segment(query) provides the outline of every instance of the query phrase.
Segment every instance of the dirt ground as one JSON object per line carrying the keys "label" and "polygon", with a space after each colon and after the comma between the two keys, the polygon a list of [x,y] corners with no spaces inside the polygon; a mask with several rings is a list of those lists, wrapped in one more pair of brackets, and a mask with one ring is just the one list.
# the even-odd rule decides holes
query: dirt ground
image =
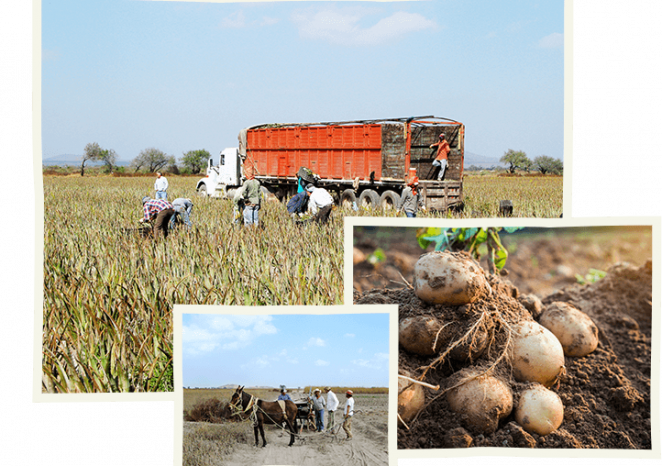
{"label": "dirt ground", "polygon": [[[304,466],[374,466],[388,464],[387,419],[388,395],[356,395],[356,412],[352,422],[353,440],[345,441],[346,436],[341,427],[335,434],[326,432],[318,433],[304,428],[292,447],[288,447],[290,435],[282,432],[275,426],[265,426],[266,447],[259,446],[255,447],[253,430],[249,423],[244,423],[242,428],[245,432],[240,441],[232,445],[232,450],[219,464],[230,466],[293,464]],[[185,434],[195,429],[196,425],[202,423],[185,422],[184,429]],[[342,423],[342,415],[336,413],[336,424]]]}
{"label": "dirt ground", "polygon": [[[415,229],[355,230],[355,246],[367,257],[379,246],[386,251],[386,260],[374,266],[363,260],[354,265],[355,304],[400,303],[400,317],[433,314],[439,318],[475,311],[485,306],[495,306],[536,318],[523,307],[524,295],[533,294],[542,300],[542,308],[557,301],[570,303],[588,315],[599,328],[599,346],[592,354],[578,358],[565,357],[566,374],[552,388],[560,397],[564,406],[563,422],[558,430],[546,436],[526,433],[515,421],[513,413],[501,421],[496,432],[488,435],[472,432],[462,416],[451,412],[445,397],[426,389],[426,401],[430,404],[409,427],[398,429],[398,448],[454,448],[478,446],[535,448],[584,448],[651,449],[650,386],[651,366],[652,264],[651,228],[562,229],[553,233],[537,231],[502,236],[511,253],[506,265],[507,275],[490,279],[495,295],[462,308],[427,304],[421,301],[405,283],[412,283],[413,265],[423,251],[415,242]],[[440,385],[443,391],[452,375],[466,365],[452,360],[428,372],[424,381]],[[399,366],[420,375],[433,358],[415,355],[400,349]],[[591,268],[607,272],[605,277],[595,281],[584,279]],[[516,406],[519,392],[525,384],[511,383]],[[577,274],[586,282],[580,285]]]}

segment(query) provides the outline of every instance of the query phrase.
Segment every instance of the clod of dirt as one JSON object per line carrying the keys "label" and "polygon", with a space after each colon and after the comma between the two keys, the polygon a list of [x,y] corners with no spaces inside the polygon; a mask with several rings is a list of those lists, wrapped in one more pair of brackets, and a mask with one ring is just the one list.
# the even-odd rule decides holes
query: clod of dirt
{"label": "clod of dirt", "polygon": [[532,294],[528,294],[519,296],[518,300],[531,314],[534,319],[537,321],[542,312],[542,301],[536,296]]}
{"label": "clod of dirt", "polygon": [[473,444],[473,439],[469,433],[462,427],[458,427],[449,431],[444,437],[444,446],[447,448],[470,448]]}

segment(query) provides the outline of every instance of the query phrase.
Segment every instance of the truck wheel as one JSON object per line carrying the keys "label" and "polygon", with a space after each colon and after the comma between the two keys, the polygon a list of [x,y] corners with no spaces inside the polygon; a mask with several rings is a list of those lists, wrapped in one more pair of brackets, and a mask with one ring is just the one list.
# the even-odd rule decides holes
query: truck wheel
{"label": "truck wheel", "polygon": [[391,190],[387,190],[381,195],[380,200],[380,205],[382,209],[387,210],[397,210],[400,206],[401,199],[399,195],[395,192]]}
{"label": "truck wheel", "polygon": [[380,197],[378,193],[371,189],[367,189],[360,193],[358,204],[359,202],[359,206],[368,209],[376,209],[380,204]]}
{"label": "truck wheel", "polygon": [[340,207],[347,208],[351,209],[356,201],[356,196],[353,189],[346,189],[341,193],[340,200]]}
{"label": "truck wheel", "polygon": [[207,188],[205,184],[202,184],[198,187],[197,192],[198,196],[203,197],[208,197],[208,195]]}

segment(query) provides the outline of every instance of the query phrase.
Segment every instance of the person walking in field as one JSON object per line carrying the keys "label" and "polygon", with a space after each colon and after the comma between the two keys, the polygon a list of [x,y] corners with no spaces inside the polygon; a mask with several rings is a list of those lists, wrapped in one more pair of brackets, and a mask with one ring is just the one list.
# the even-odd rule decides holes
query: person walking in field
{"label": "person walking in field", "polygon": [[247,175],[247,180],[236,193],[233,200],[235,207],[235,211],[239,211],[243,202],[243,210],[244,226],[258,226],[258,215],[261,205],[261,185],[252,173]]}
{"label": "person walking in field", "polygon": [[325,390],[327,394],[327,398],[326,401],[328,413],[327,420],[327,431],[332,431],[335,426],[335,411],[339,405],[339,401],[337,397],[330,387],[326,387]]}
{"label": "person walking in field", "polygon": [[162,199],[167,200],[167,196],[168,182],[166,178],[162,175],[159,171],[157,174],[157,178],[154,185],[154,189],[156,193],[155,196],[156,199]]}
{"label": "person walking in field", "polygon": [[143,210],[144,216],[140,219],[140,223],[153,222],[153,227],[154,237],[157,238],[162,236],[167,239],[169,222],[175,211],[173,205],[168,201],[161,199],[151,199],[147,196],[142,198]]}
{"label": "person walking in field", "polygon": [[401,196],[401,203],[400,210],[403,210],[408,218],[415,218],[421,201],[420,194],[418,190],[419,181],[418,177],[414,176],[408,181],[407,185],[403,190]]}
{"label": "person walking in field", "polygon": [[352,440],[351,423],[354,412],[354,403],[353,394],[352,390],[346,390],[346,397],[347,399],[344,406],[343,411],[344,420],[343,425],[343,429],[347,435],[346,440]]}
{"label": "person walking in field", "polygon": [[308,210],[313,216],[312,220],[319,223],[327,223],[333,206],[333,198],[329,192],[325,189],[316,187],[310,183],[305,189],[309,196],[308,205]]}
{"label": "person walking in field", "polygon": [[171,218],[169,226],[170,226],[170,229],[174,229],[177,223],[184,223],[189,229],[192,225],[190,218],[192,212],[193,206],[191,199],[185,198],[176,198],[172,203],[175,212]]}
{"label": "person walking in field", "polygon": [[316,419],[316,424],[317,432],[324,432],[324,409],[326,405],[325,401],[323,397],[321,397],[321,389],[315,389],[313,399],[312,398]]}
{"label": "person walking in field", "polygon": [[432,163],[433,166],[439,166],[440,170],[437,178],[440,182],[443,178],[448,164],[448,155],[450,151],[450,147],[449,143],[445,140],[445,136],[443,133],[439,135],[439,141],[431,145],[430,144],[430,148],[437,148],[437,155],[435,159]]}

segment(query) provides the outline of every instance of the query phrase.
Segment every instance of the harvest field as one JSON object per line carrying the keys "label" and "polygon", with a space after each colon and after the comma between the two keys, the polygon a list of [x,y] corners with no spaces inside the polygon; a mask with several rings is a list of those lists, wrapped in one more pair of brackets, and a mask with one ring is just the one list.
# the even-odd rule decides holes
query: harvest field
{"label": "harvest field", "polygon": [[[265,425],[266,447],[254,447],[254,434],[250,421],[232,422],[222,413],[234,390],[226,389],[204,389],[188,390],[184,389],[183,465],[188,466],[198,466],[264,464],[295,464],[305,466],[357,465],[368,466],[388,464],[387,443],[388,421],[388,396],[381,388],[377,394],[354,394],[356,413],[352,422],[353,441],[343,442],[345,435],[341,428],[338,434],[325,433],[319,434],[304,428],[292,447],[288,447],[289,434],[282,434],[274,425]],[[278,390],[256,389],[245,388],[248,393],[270,402],[278,397]],[[289,390],[294,401],[305,399],[306,390]],[[336,423],[340,422],[339,412],[336,416]]]}
{"label": "harvest field", "polygon": [[[431,388],[423,387],[407,401],[397,411],[407,420],[398,427],[398,449],[493,447],[524,448],[580,448],[646,450],[652,449],[651,393],[652,303],[652,230],[650,226],[570,228],[530,229],[500,236],[510,253],[505,266],[506,274],[485,274],[486,283],[478,286],[488,263],[481,261],[478,269],[463,252],[453,256],[474,266],[476,299],[467,304],[428,303],[409,285],[415,281],[415,265],[423,250],[416,241],[416,228],[354,228],[355,258],[353,282],[355,304],[400,304],[399,372],[432,384]],[[531,410],[531,389],[548,397],[545,407]],[[364,260],[379,245],[387,254],[375,267]],[[564,319],[552,320],[561,315],[574,323],[570,339],[564,339]],[[590,326],[572,316],[567,309],[577,309],[589,317]],[[408,337],[406,326],[418,329],[416,341]],[[440,279],[439,275],[417,275],[430,281]],[[545,335],[535,345],[525,346],[538,337],[532,335]],[[529,334],[527,328],[537,328]]]}
{"label": "harvest field", "polygon": [[[341,305],[343,285],[342,219],[336,214],[327,226],[309,225],[299,228],[293,226],[283,205],[267,202],[260,212],[260,229],[252,230],[231,224],[232,202],[214,199],[193,198],[192,232],[176,231],[164,241],[156,242],[142,236],[137,230],[142,213],[141,197],[152,194],[153,177],[54,177],[44,176],[44,297],[42,390],[48,392],[172,391],[172,305],[177,304],[272,305]],[[194,196],[196,178],[172,176],[170,180],[169,199]]]}

